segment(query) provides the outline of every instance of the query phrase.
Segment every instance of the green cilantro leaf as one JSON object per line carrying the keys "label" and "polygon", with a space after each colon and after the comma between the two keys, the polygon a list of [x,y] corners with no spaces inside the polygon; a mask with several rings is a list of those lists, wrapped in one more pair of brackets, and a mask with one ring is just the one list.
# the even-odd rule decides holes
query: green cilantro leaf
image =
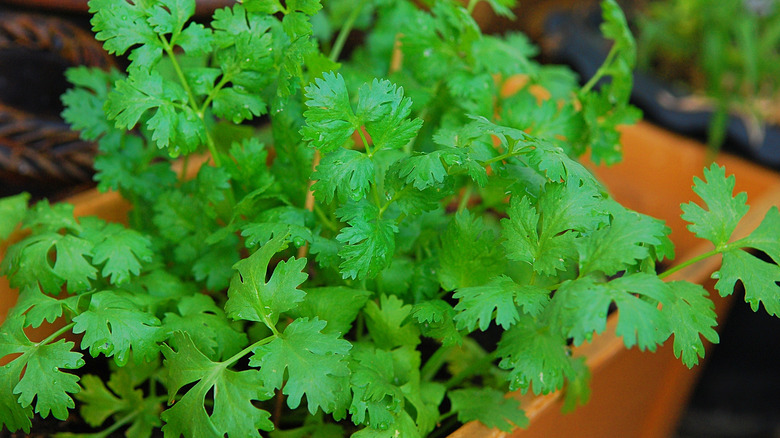
{"label": "green cilantro leaf", "polygon": [[54,298],[41,292],[37,286],[27,286],[22,289],[19,294],[18,300],[14,308],[18,315],[24,315],[24,326],[38,327],[45,321],[52,323],[58,318],[62,316],[64,310],[77,314],[78,304],[80,297],[76,295],[61,299]]}
{"label": "green cilantro leaf", "polygon": [[543,274],[552,274],[564,270],[566,261],[575,257],[576,253],[575,243],[579,233],[591,230],[603,220],[601,200],[595,186],[575,179],[564,183],[551,182],[545,186],[545,190],[535,207],[528,197],[521,198],[513,197],[509,210],[509,218],[501,220],[508,259],[530,263],[536,271]]}
{"label": "green cilantro leaf", "polygon": [[282,206],[267,209],[250,221],[243,229],[241,235],[246,237],[245,245],[250,248],[256,245],[263,245],[272,239],[287,236],[294,242],[302,240],[310,243],[313,239],[312,233],[309,227],[313,222],[312,213],[304,209],[290,206]]}
{"label": "green cilantro leaf", "polygon": [[737,280],[741,280],[745,288],[745,301],[749,303],[755,312],[759,307],[762,303],[766,311],[771,315],[780,315],[780,287],[778,283],[780,279],[780,267],[776,264],[766,262],[740,249],[724,252],[722,266],[713,276],[718,279],[716,288],[722,296],[730,295],[733,291]]}
{"label": "green cilantro leaf", "polygon": [[0,404],[9,408],[10,418],[4,411],[0,412],[0,421],[11,427],[29,429],[30,408],[35,400],[35,412],[45,418],[52,414],[56,419],[65,420],[68,416],[68,410],[76,405],[70,395],[79,391],[78,376],[60,371],[64,369],[77,369],[84,365],[81,353],[72,351],[74,344],[61,339],[53,343],[47,344],[30,341],[22,328],[23,319],[11,315],[0,328],[0,357],[15,353],[22,354],[0,368],[0,383],[4,389],[13,389],[0,395]]}
{"label": "green cilantro leaf", "polygon": [[574,376],[569,378],[564,389],[562,412],[566,413],[574,411],[578,405],[584,405],[589,401],[591,394],[590,383],[592,375],[584,357],[579,357],[571,362],[574,370]]}
{"label": "green cilantro leaf", "polygon": [[448,173],[442,161],[443,155],[448,151],[439,150],[428,153],[416,153],[404,158],[399,162],[398,175],[400,178],[404,178],[407,184],[412,184],[417,189],[421,191],[438,184],[442,183],[445,179]]}
{"label": "green cilantro leaf", "polygon": [[306,87],[307,109],[304,113],[307,125],[300,129],[304,139],[323,152],[333,151],[345,144],[355,131],[364,127],[376,149],[387,148],[399,148],[405,145],[416,135],[423,123],[420,119],[408,120],[412,103],[410,99],[403,97],[403,89],[386,80],[380,81],[376,79],[370,84],[363,84],[358,91],[357,107],[353,109],[344,79],[341,74],[325,73],[322,78],[316,78],[314,83]]}
{"label": "green cilantro leaf", "polygon": [[145,123],[152,132],[152,138],[159,149],[167,149],[174,156],[182,152],[191,152],[206,141],[205,127],[192,108],[185,104],[188,100],[187,94],[179,84],[165,79],[154,70],[152,73],[139,72],[130,75],[127,79],[118,81],[107,99],[105,108],[107,116],[114,121],[117,128],[127,130],[133,128],[145,113],[150,112],[151,116]]}
{"label": "green cilantro leaf", "polygon": [[394,355],[390,352],[366,346],[357,345],[352,353],[350,384],[353,392],[353,397],[350,410],[354,424],[367,424],[376,429],[384,429],[394,422],[393,414],[397,414],[404,406],[405,398],[402,390],[397,384],[401,379],[396,374]]}
{"label": "green cilantro leaf", "polygon": [[580,255],[579,267],[581,276],[594,272],[601,272],[606,275],[610,276],[624,270],[635,263],[650,257],[652,248],[662,245],[666,236],[667,228],[662,221],[616,206],[609,225],[595,231],[584,238],[577,240],[577,245]]}
{"label": "green cilantro leaf", "polygon": [[[273,55],[272,37],[269,30],[274,19],[265,15],[247,12],[242,5],[238,4],[231,8],[216,9],[212,23],[214,31],[214,41],[216,48],[216,60],[223,73],[221,83],[231,83],[234,92],[244,94],[248,91],[257,94],[272,79]],[[261,101],[244,95],[243,99],[252,99],[252,103],[259,110]]]}
{"label": "green cilantro leaf", "polygon": [[80,131],[81,138],[90,141],[96,140],[115,128],[109,121],[103,109],[104,104],[114,82],[125,77],[116,70],[106,71],[96,67],[90,68],[83,66],[69,68],[65,73],[66,77],[75,87],[68,90],[60,97],[65,108],[61,114],[64,120],[71,125],[72,129]]}
{"label": "green cilantro leaf", "polygon": [[491,428],[497,428],[505,432],[510,432],[517,427],[526,427],[529,421],[522,409],[519,401],[506,395],[503,391],[491,388],[481,388],[477,389],[462,389],[450,391],[448,396],[452,404],[452,411],[457,413],[458,420],[463,423],[476,420]]}
{"label": "green cilantro leaf", "polygon": [[262,322],[273,330],[279,318],[280,314],[293,308],[304,299],[305,292],[297,288],[308,278],[306,274],[302,271],[306,264],[306,259],[297,259],[280,262],[274,269],[270,279],[266,281],[270,260],[278,252],[287,246],[286,236],[276,236],[249,257],[238,262],[233,266],[237,272],[233,275],[228,292],[228,300],[225,306],[226,313],[230,318]]}
{"label": "green cilantro leaf", "polygon": [[20,429],[29,434],[32,424],[30,420],[34,415],[32,405],[21,406],[18,401],[18,395],[14,394],[14,388],[19,382],[19,376],[21,375],[25,365],[23,361],[16,360],[0,367],[0,427],[6,427],[9,431],[14,432]]}
{"label": "green cilantro leaf", "polygon": [[325,334],[333,333],[343,335],[349,332],[360,311],[365,305],[371,293],[367,291],[340,286],[307,288],[305,298],[295,309],[290,312],[291,316],[298,317],[318,318],[327,321],[327,325],[321,332]]}
{"label": "green cilantro leaf", "polygon": [[129,365],[112,372],[106,386],[102,378],[89,374],[82,377],[81,382],[81,390],[75,396],[77,400],[81,402],[80,413],[86,422],[94,427],[100,427],[110,416],[118,419],[132,414],[132,423],[126,432],[127,436],[141,436],[152,433],[153,429],[161,427],[160,414],[161,408],[166,396],[145,397],[143,390],[137,387],[146,381],[150,370],[153,371],[160,364],[156,361],[138,366]]}
{"label": "green cilantro leaf", "polygon": [[305,88],[308,108],[304,114],[307,124],[300,130],[304,140],[310,141],[315,147],[323,152],[333,151],[342,146],[351,136],[354,131],[360,127],[357,123],[357,117],[354,113],[350,103],[346,85],[341,74],[325,73],[322,78],[315,79],[314,83]]}
{"label": "green cilantro leaf", "polygon": [[[352,344],[336,335],[321,333],[327,323],[318,319],[298,318],[286,327],[284,331],[269,343],[255,348],[250,359],[250,366],[259,367],[259,375],[265,385],[272,389],[282,388],[282,392],[288,396],[287,403],[292,410],[299,406],[303,395],[306,395],[309,413],[314,414],[321,408],[326,413],[337,412],[347,407],[340,405],[346,395],[349,370],[346,359]],[[285,370],[288,377],[284,382]]]}
{"label": "green cilantro leaf", "polygon": [[565,337],[573,338],[575,346],[591,338],[593,333],[602,333],[606,327],[607,312],[612,301],[618,306],[619,316],[616,333],[622,337],[627,348],[637,345],[642,350],[655,351],[656,346],[665,341],[669,334],[669,317],[658,309],[658,305],[672,302],[672,295],[668,285],[654,275],[643,273],[636,273],[621,277],[605,283],[598,282],[593,277],[586,277],[564,283],[554,296],[551,304],[555,312],[560,312]]}
{"label": "green cilantro leaf", "polygon": [[163,322],[163,329],[170,333],[179,331],[187,333],[194,345],[205,355],[213,360],[224,360],[236,353],[247,345],[247,335],[239,331],[228,322],[223,311],[214,302],[208,295],[200,294],[182,298],[177,304],[177,313],[170,312],[165,314]]}
{"label": "green cilantro leaf", "polygon": [[70,231],[77,233],[81,231],[81,227],[75,218],[74,213],[74,205],[66,203],[57,203],[53,205],[49,204],[48,200],[44,199],[33,206],[29,211],[28,216],[25,220],[25,226],[37,233]]}
{"label": "green cilantro leaf", "polygon": [[337,196],[340,202],[344,203],[349,200],[358,201],[366,196],[372,184],[375,184],[375,165],[368,155],[354,150],[340,148],[335,151],[328,153],[323,156],[312,177],[316,182],[311,186],[317,197],[328,204]]}
{"label": "green cilantro leaf", "polygon": [[[777,264],[780,260],[780,213],[776,207],[772,207],[768,212],[759,227],[747,237],[734,243],[734,247],[723,253],[723,262],[720,270],[713,274],[713,278],[717,278],[716,288],[722,296],[731,294],[737,280],[741,280],[745,288],[745,299],[754,311],[758,310],[761,302],[770,315],[780,315],[780,288],[777,283],[780,279],[780,269]],[[753,248],[762,251],[769,256],[775,263],[770,263],[746,252],[742,248]]]}
{"label": "green cilantro leaf", "polygon": [[344,244],[338,251],[342,261],[339,267],[344,278],[362,279],[374,277],[389,265],[395,252],[395,234],[398,230],[395,222],[381,217],[380,209],[364,200],[357,203],[348,203],[339,208],[336,213],[342,221],[346,222],[349,226],[341,229],[340,233],[336,236],[336,240]]}
{"label": "green cilantro leaf", "polygon": [[549,291],[531,286],[522,286],[516,283],[509,277],[502,275],[495,278],[485,285],[458,289],[452,297],[460,300],[454,309],[459,312],[455,317],[458,329],[466,329],[471,332],[478,326],[480,330],[485,331],[493,319],[506,330],[520,318],[518,307],[522,304],[525,312],[534,315],[540,314],[544,307],[550,299]]}
{"label": "green cilantro leaf", "polygon": [[566,378],[574,378],[574,368],[566,347],[566,338],[562,335],[548,329],[541,321],[529,316],[523,316],[509,330],[505,331],[498,345],[498,355],[502,358],[498,367],[509,371],[507,378],[510,383],[510,390],[520,389],[524,394],[532,387],[534,394],[548,393],[562,388]]}
{"label": "green cilantro leaf", "polygon": [[195,2],[191,0],[159,0],[159,3],[150,8],[149,15],[147,22],[151,25],[157,33],[163,34],[167,34],[171,33],[175,35],[179,34],[188,20],[195,12]]}
{"label": "green cilantro leaf", "polygon": [[28,203],[30,196],[28,193],[20,193],[20,194],[0,199],[0,241],[6,240],[22,221],[26,216],[28,208]]}
{"label": "green cilantro leaf", "polygon": [[415,346],[420,343],[420,334],[415,324],[409,319],[412,309],[411,305],[404,305],[403,301],[392,295],[388,296],[383,294],[380,298],[379,306],[375,301],[368,301],[364,310],[366,317],[366,325],[375,344],[380,348],[390,350],[396,347],[406,345]]}
{"label": "green cilantro leaf", "polygon": [[[271,398],[273,394],[262,382],[259,370],[249,370],[237,372],[228,369],[228,364],[223,362],[213,362],[201,353],[186,334],[175,332],[172,344],[176,350],[164,344],[162,351],[165,357],[165,366],[169,371],[166,384],[169,391],[169,404],[173,402],[174,398],[183,386],[196,382],[172,407],[162,413],[161,419],[166,423],[161,430],[168,436],[187,436],[218,437],[224,436],[261,437],[259,430],[269,431],[273,429],[269,413],[252,405],[254,400],[262,401]],[[205,410],[206,397],[209,392],[213,393],[213,407],[210,414]]]}
{"label": "green cilantro leaf", "polygon": [[185,53],[193,57],[205,55],[213,49],[213,34],[211,30],[198,23],[191,23],[171,42],[181,47]]}
{"label": "green cilantro leaf", "polygon": [[705,210],[693,202],[681,205],[683,212],[682,219],[692,223],[687,227],[699,237],[711,241],[717,247],[727,243],[740,220],[747,212],[749,208],[746,204],[747,194],[743,192],[734,197],[732,195],[736,178],[732,175],[727,178],[724,167],[714,164],[704,170],[704,181],[694,176],[694,192],[701,197],[709,210]]}
{"label": "green cilantro leaf", "polygon": [[392,423],[385,422],[379,423],[386,427],[379,429],[371,427],[367,427],[360,430],[351,435],[350,438],[392,438],[396,437],[423,438],[413,418],[405,411],[401,411],[397,414],[392,415]]}
{"label": "green cilantro leaf", "polygon": [[158,356],[159,348],[159,342],[163,340],[165,335],[160,328],[161,322],[152,314],[148,313],[139,307],[133,300],[131,295],[110,290],[105,290],[92,295],[89,309],[72,319],[76,324],[73,329],[73,333],[77,334],[84,333],[81,343],[81,349],[89,348],[90,354],[94,357],[101,353],[109,357],[113,356],[117,365],[121,366],[127,363],[130,358],[131,349],[136,361],[143,359],[150,360]]}
{"label": "green cilantro leaf", "polygon": [[[76,293],[85,291],[91,288],[90,280],[97,279],[97,269],[85,258],[92,255],[92,244],[86,240],[69,234],[65,235],[51,232],[40,234],[33,234],[10,248],[7,256],[0,266],[2,273],[9,276],[11,286],[16,288],[35,287],[39,284],[42,291],[48,294],[59,294],[62,284],[67,284],[67,292]],[[53,249],[56,257],[53,265],[50,258]]]}
{"label": "green cilantro leaf", "polygon": [[404,88],[394,86],[388,81],[374,81],[370,86],[364,85],[359,91],[359,98],[357,110],[358,116],[362,117],[367,132],[375,149],[387,148],[396,149],[403,147],[416,136],[423,123],[421,119],[409,119],[412,105],[412,100],[404,96]]}
{"label": "green cilantro leaf", "polygon": [[213,110],[215,115],[232,121],[237,124],[261,115],[267,112],[266,104],[260,97],[238,87],[221,88],[216,94],[213,101]]}
{"label": "green cilantro leaf", "polygon": [[439,258],[440,266],[438,270],[438,274],[442,287],[446,290],[451,290],[485,284],[494,277],[504,272],[506,264],[503,250],[497,243],[494,233],[485,226],[481,218],[465,210],[455,215],[442,236],[442,248]]}
{"label": "green cilantro leaf", "polygon": [[494,310],[496,323],[506,330],[518,320],[520,316],[514,301],[515,289],[520,287],[509,278],[504,276],[500,276],[485,285],[460,288],[452,297],[460,300],[454,309],[459,312],[455,317],[458,329],[466,329],[471,332],[478,326],[483,332],[487,329],[493,319]]}
{"label": "green cilantro leaf", "polygon": [[194,277],[197,281],[201,281],[205,280],[206,288],[212,291],[220,291],[227,288],[234,273],[232,266],[240,260],[239,247],[239,240],[237,236],[231,234],[215,244],[209,246],[195,262],[192,266],[192,272]]}
{"label": "green cilantro leaf", "polygon": [[91,21],[92,29],[96,34],[96,39],[104,42],[104,48],[111,54],[122,55],[130,48],[137,45],[145,45],[160,52],[161,57],[162,48],[161,44],[151,25],[147,21],[145,8],[148,2],[138,2],[134,3],[122,2],[116,4],[111,0],[89,0],[89,11],[93,16]]}
{"label": "green cilantro leaf", "polygon": [[[641,117],[641,112],[628,103],[633,83],[633,69],[636,63],[636,45],[623,13],[615,0],[606,0],[601,3],[603,22],[601,26],[602,33],[614,42],[604,63],[579,93],[583,108],[582,112],[588,129],[592,157],[595,163],[605,162],[609,164],[617,162],[620,158],[620,133],[616,130],[617,125],[633,123]],[[611,76],[610,82],[597,91],[591,91],[590,87],[594,86],[603,76]]]}
{"label": "green cilantro leaf", "polygon": [[663,313],[669,312],[668,318],[674,338],[673,348],[676,357],[681,358],[683,363],[690,368],[699,363],[699,358],[703,358],[705,353],[702,338],[714,343],[718,343],[719,337],[714,328],[717,324],[713,303],[708,297],[708,292],[703,286],[687,282],[678,281],[668,283],[674,297],[672,301],[664,304]]}
{"label": "green cilantro leaf", "polygon": [[112,223],[110,224],[97,224],[98,228],[90,232],[90,236],[94,236],[91,240],[94,246],[92,250],[92,263],[97,266],[104,265],[101,273],[104,278],[110,278],[111,284],[120,285],[128,282],[132,276],[138,276],[142,267],[141,262],[151,263],[152,257],[151,242],[149,238],[134,230],[126,228],[121,225]]}
{"label": "green cilantro leaf", "polygon": [[445,301],[441,300],[425,300],[414,305],[411,315],[417,322],[420,329],[423,335],[431,338],[438,339],[446,346],[459,345],[463,342],[463,337],[456,327],[454,319],[457,314],[451,305]]}

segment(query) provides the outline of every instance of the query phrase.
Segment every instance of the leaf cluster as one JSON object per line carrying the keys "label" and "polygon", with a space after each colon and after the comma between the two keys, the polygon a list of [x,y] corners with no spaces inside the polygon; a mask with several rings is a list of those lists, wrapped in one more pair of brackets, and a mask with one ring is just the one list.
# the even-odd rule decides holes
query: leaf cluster
{"label": "leaf cluster", "polygon": [[[502,396],[509,389],[540,394],[565,389],[567,409],[587,400],[589,373],[583,358],[572,358],[571,349],[605,330],[610,307],[618,310],[617,332],[627,346],[652,351],[673,336],[675,353],[690,367],[704,355],[703,340],[717,341],[713,305],[702,285],[663,281],[657,263],[674,256],[668,228],[660,221],[621,207],[577,159],[584,152],[609,163],[619,156],[616,126],[635,117],[628,102],[634,43],[618,6],[611,0],[604,1],[605,34],[617,42],[601,72],[612,81],[597,91],[579,85],[570,70],[535,62],[535,49],[522,34],[483,35],[466,7],[444,0],[424,9],[409,1],[247,0],[215,12],[209,24],[192,21],[193,0],[91,0],[92,27],[109,52],[128,57],[126,72],[76,68],[67,73],[75,87],[63,96],[66,120],[101,147],[96,162],[98,189],[119,191],[132,205],[126,225],[73,216],[73,206],[42,201],[30,205],[26,194],[0,200],[0,237],[7,238],[21,225],[21,237],[7,249],[0,270],[21,295],[0,330],[0,357],[9,357],[0,370],[0,425],[29,433],[34,415],[64,420],[75,407],[100,437],[122,429],[127,436],[144,437],[161,431],[165,436],[378,437],[422,437],[472,419],[505,431],[528,424],[518,400]],[[733,180],[714,164],[694,186],[703,203],[682,206],[692,232],[712,242],[724,259],[715,288],[725,295],[741,280],[751,305],[778,314],[778,268],[748,252],[756,248],[780,262],[780,215],[775,208],[751,236],[733,242],[731,235],[747,208],[744,195],[733,196]],[[58,321],[62,328],[43,341],[31,341],[24,328]],[[87,360],[111,358],[108,378],[78,372]],[[351,29],[372,29],[347,57],[340,54]],[[496,347],[479,345],[480,332],[496,333]],[[511,1],[490,0],[497,13],[510,13]],[[65,332],[79,335],[78,343],[58,338]]]}

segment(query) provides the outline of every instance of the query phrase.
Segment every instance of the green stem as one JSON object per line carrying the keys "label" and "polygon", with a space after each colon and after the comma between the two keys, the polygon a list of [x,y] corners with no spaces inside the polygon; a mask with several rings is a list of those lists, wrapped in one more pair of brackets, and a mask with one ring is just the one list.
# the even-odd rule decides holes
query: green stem
{"label": "green stem", "polygon": [[373,157],[373,153],[369,145],[369,143],[362,128],[359,128],[358,131],[360,137],[362,141],[367,154],[370,158]]}
{"label": "green stem", "polygon": [[198,113],[201,114],[205,114],[206,110],[215,97],[218,92],[232,79],[232,75],[225,73],[215,87],[210,92],[202,104]]}
{"label": "green stem", "polygon": [[108,437],[122,427],[130,422],[138,416],[142,411],[140,408],[129,413],[117,421],[109,427],[97,434],[93,435],[95,437]]}
{"label": "green stem", "polygon": [[182,85],[186,92],[189,100],[189,105],[204,125],[204,131],[206,135],[206,143],[213,160],[216,167],[221,167],[221,159],[217,153],[216,146],[206,126],[205,113],[199,108],[194,94],[186,78],[176,57],[172,47],[167,40],[163,36],[159,36],[161,43],[166,54],[169,58],[179,81]]}
{"label": "green stem", "polygon": [[355,5],[340,31],[330,53],[329,59],[334,62],[337,61],[345,44],[346,40],[354,25],[362,9],[366,2],[366,0],[362,0]]}
{"label": "green stem", "polygon": [[340,230],[337,224],[328,217],[319,205],[315,204],[314,207],[314,211],[317,216],[324,225],[330,230],[336,233],[338,233]]}
{"label": "green stem", "polygon": [[481,370],[488,364],[495,360],[498,355],[496,351],[493,351],[482,358],[472,363],[472,364],[462,371],[448,380],[445,384],[447,389],[451,389]]}
{"label": "green stem", "polygon": [[431,381],[445,363],[448,353],[452,350],[452,346],[447,346],[441,345],[426,362],[421,371],[421,379],[424,381]]}
{"label": "green stem", "polygon": [[468,10],[469,15],[472,15],[476,6],[479,2],[481,0],[470,0],[467,7],[467,12]]}
{"label": "green stem", "polygon": [[75,326],[76,322],[71,322],[58,330],[46,338],[42,341],[35,345],[46,345],[50,343],[63,334],[67,332]]}
{"label": "green stem", "polygon": [[279,335],[279,332],[274,329],[274,334],[252,344],[245,348],[228,359],[221,363],[226,367],[231,365],[239,360],[248,354],[253,350],[258,347],[269,343],[276,339]]}
{"label": "green stem", "polygon": [[356,340],[361,341],[364,336],[365,330],[365,321],[363,312],[359,312],[357,316],[356,321]]}
{"label": "green stem", "polygon": [[174,53],[173,48],[164,36],[160,35],[159,38],[163,46],[164,51],[170,60],[178,79],[187,93],[190,103],[193,109],[197,109],[194,105],[196,100],[193,92]]}
{"label": "green stem", "polygon": [[458,205],[457,212],[459,213],[463,212],[466,208],[471,197],[473,190],[473,184],[468,184],[460,200]]}
{"label": "green stem", "polygon": [[482,166],[487,166],[493,163],[502,161],[513,157],[519,155],[523,153],[525,149],[521,149],[517,151],[514,150],[514,145],[510,144],[508,150],[504,153],[500,155],[490,159],[482,162]]}
{"label": "green stem", "polygon": [[613,46],[605,60],[597,71],[590,79],[582,88],[580,92],[581,95],[587,94],[606,73],[606,67],[610,65],[613,59],[617,54],[617,50],[615,46]]}
{"label": "green stem", "polygon": [[729,247],[727,244],[726,246],[712,250],[694,257],[681,263],[658,275],[659,278],[663,279],[687,267],[705,259],[723,252]]}
{"label": "green stem", "polygon": [[142,223],[142,219],[140,209],[139,210],[140,205],[139,196],[137,192],[129,192],[123,195],[128,196],[133,207],[131,211],[133,222],[136,227],[141,228]]}
{"label": "green stem", "polygon": [[180,181],[184,181],[188,172],[189,159],[189,155],[185,155],[182,160],[182,165],[180,177]]}
{"label": "green stem", "polygon": [[439,424],[445,421],[455,415],[456,415],[457,412],[453,411],[450,411],[450,412],[443,414],[440,415],[437,420],[436,423]]}

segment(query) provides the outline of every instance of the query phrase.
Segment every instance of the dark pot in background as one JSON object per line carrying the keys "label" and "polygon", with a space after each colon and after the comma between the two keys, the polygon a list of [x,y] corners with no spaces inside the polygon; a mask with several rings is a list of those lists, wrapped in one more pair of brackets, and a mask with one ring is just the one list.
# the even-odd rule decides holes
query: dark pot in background
{"label": "dark pot in background", "polygon": [[[577,11],[559,11],[548,16],[540,45],[544,48],[546,56],[553,62],[570,65],[586,81],[594,75],[609,51],[609,42],[602,37],[598,27],[601,21],[597,9],[586,11],[579,7]],[[634,85],[632,93],[632,102],[643,111],[645,119],[654,122],[671,131],[699,139],[705,139],[710,122],[714,113],[705,102],[695,98],[687,91],[659,79],[648,73],[636,71],[634,75]],[[780,169],[780,125],[765,124],[763,135],[757,134],[748,121],[736,115],[731,115],[728,120],[724,148],[764,166]]]}

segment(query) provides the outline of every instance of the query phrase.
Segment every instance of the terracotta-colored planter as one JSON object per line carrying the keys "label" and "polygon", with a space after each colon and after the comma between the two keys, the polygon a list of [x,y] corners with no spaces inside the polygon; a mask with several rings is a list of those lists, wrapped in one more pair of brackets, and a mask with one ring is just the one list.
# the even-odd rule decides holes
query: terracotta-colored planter
{"label": "terracotta-colored planter", "polygon": [[[611,316],[605,333],[576,349],[574,354],[586,356],[593,373],[591,402],[569,414],[561,414],[560,393],[540,397],[513,395],[520,398],[531,421],[529,428],[508,434],[487,428],[476,422],[467,424],[452,434],[451,438],[546,437],[667,437],[673,429],[691,390],[699,368],[689,370],[673,356],[670,343],[655,353],[642,353],[635,349],[625,350],[622,340],[614,335],[615,318]],[[700,175],[706,163],[704,146],[645,123],[623,130],[625,157],[623,163],[610,168],[592,166],[620,202],[639,211],[665,220],[672,229],[678,261],[708,250],[708,246],[692,236],[685,228],[685,222],[679,218],[681,203],[696,199],[691,189],[693,175]],[[731,156],[722,155],[716,160],[737,177],[736,191],[748,192],[751,209],[737,233],[745,234],[757,226],[770,206],[780,204],[780,175]],[[101,194],[90,191],[68,199],[76,205],[76,215],[97,215],[107,220],[124,221],[130,206],[115,193]],[[710,274],[718,267],[719,260],[709,259],[675,274],[672,279],[684,279],[711,286]],[[15,302],[17,296],[3,277],[0,281],[0,322]],[[721,299],[714,295],[720,321],[728,310],[729,299]]]}

